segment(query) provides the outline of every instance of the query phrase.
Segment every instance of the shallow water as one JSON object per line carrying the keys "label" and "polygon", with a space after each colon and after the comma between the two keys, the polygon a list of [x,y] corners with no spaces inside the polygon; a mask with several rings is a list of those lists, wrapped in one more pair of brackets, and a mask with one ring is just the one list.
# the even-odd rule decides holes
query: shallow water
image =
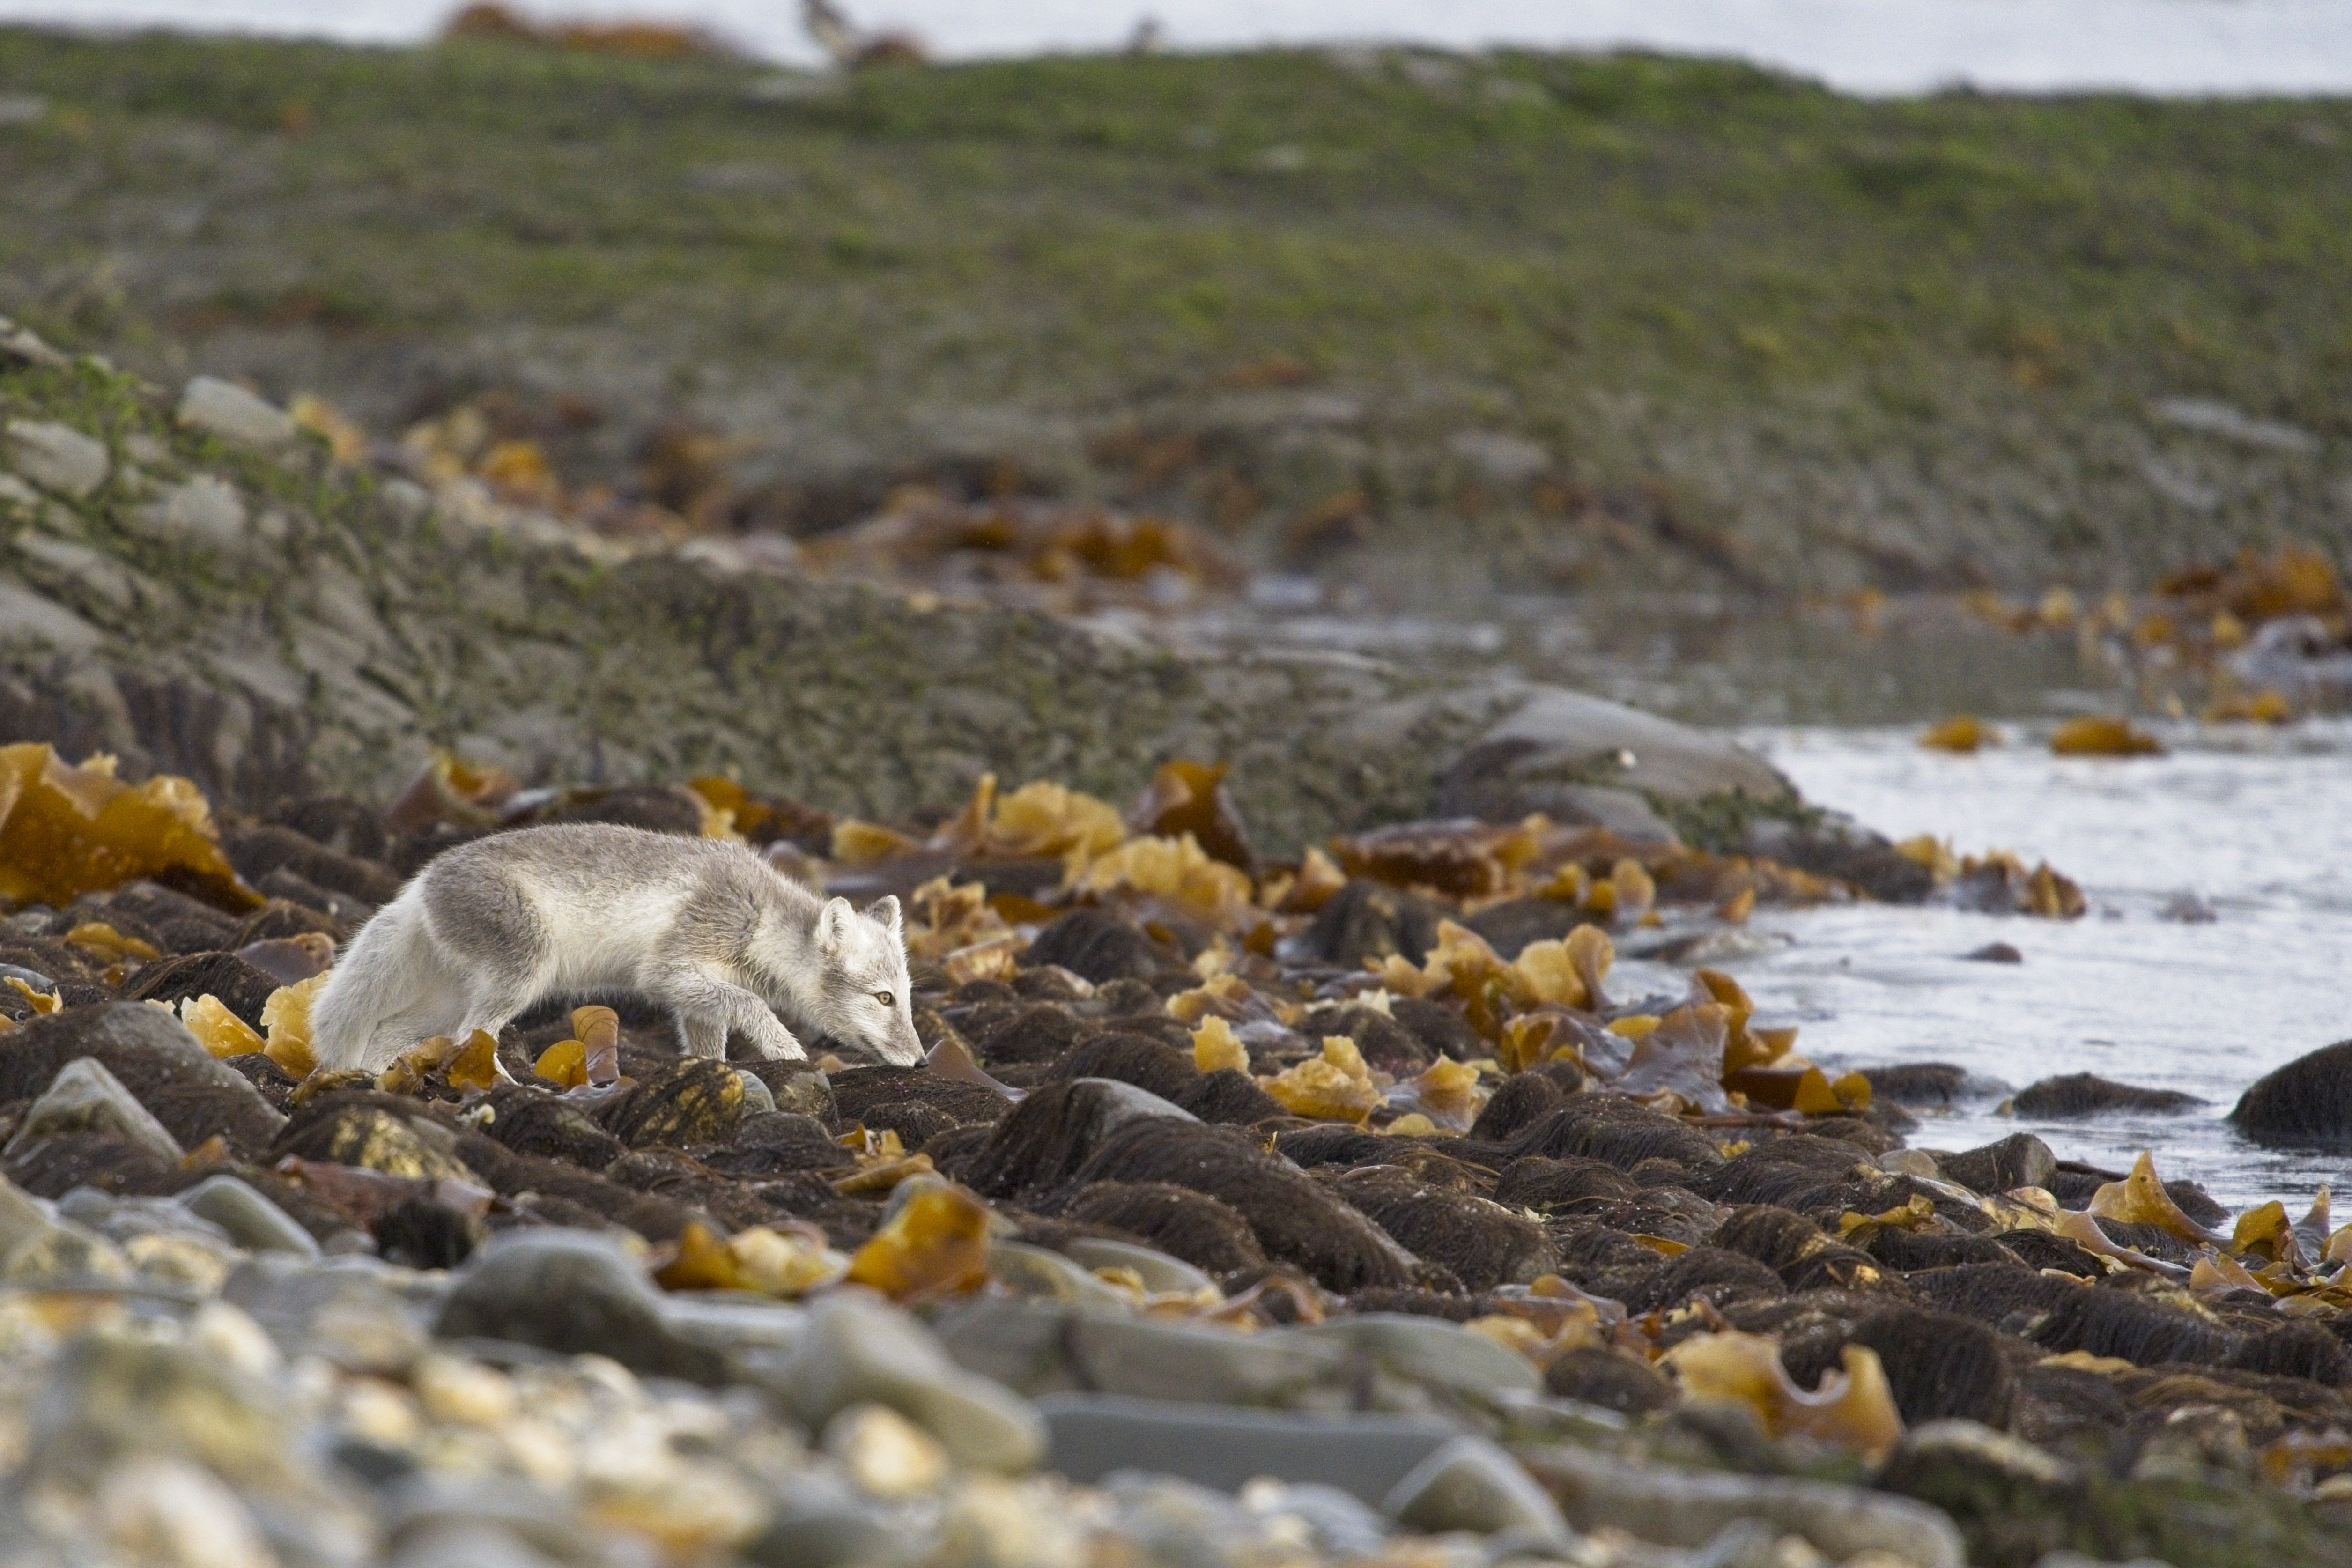
{"label": "shallow water", "polygon": [[[1168,47],[1200,49],[1375,40],[1439,47],[1635,47],[1744,58],[1866,94],[1915,94],[1965,81],[1981,88],[2032,91],[2096,87],[2168,94],[2342,91],[2352,88],[2352,10],[2336,0],[1036,0],[1016,6],[988,0],[851,0],[846,8],[861,24],[908,28],[950,58],[1120,47],[1143,16],[1155,18]],[[325,6],[310,0],[0,0],[0,19],[289,34],[400,43],[428,37],[457,0],[353,0]],[[562,16],[648,16],[697,22],[766,58],[806,63],[816,58],[797,23],[799,7],[769,0],[523,0],[520,10]]]}
{"label": "shallow water", "polygon": [[[1725,964],[1779,1020],[1801,1026],[1800,1049],[1828,1066],[1948,1060],[2019,1089],[2045,1075],[2086,1070],[2141,1085],[2182,1089],[2211,1102],[2192,1114],[2050,1123],[2001,1117],[1990,1093],[1952,1114],[1930,1116],[1912,1142],[1932,1147],[1967,1148],[2024,1128],[2042,1135],[2060,1155],[2122,1168],[2140,1148],[2152,1149],[2165,1178],[2193,1177],[2233,1206],[2282,1196],[2295,1207],[2324,1180],[2343,1190],[2352,1156],[2273,1153],[2243,1142],[2221,1120],[2243,1089],[2268,1068],[2352,1034],[2352,1004],[2341,981],[2352,944],[2352,723],[2313,721],[2263,734],[2174,730],[2168,757],[2063,760],[2023,741],[1969,758],[1921,751],[1915,728],[1759,730],[1748,734],[1805,793],[1897,837],[1931,832],[1966,852],[2000,847],[2051,862],[2083,884],[2092,910],[2073,923],[1875,905],[1759,915],[1756,927],[1794,939],[1786,948]],[[2185,891],[2205,900],[2217,918],[2206,924],[2166,918],[2166,904]],[[1965,961],[1958,955],[1996,941],[2021,950],[2021,965]]]}

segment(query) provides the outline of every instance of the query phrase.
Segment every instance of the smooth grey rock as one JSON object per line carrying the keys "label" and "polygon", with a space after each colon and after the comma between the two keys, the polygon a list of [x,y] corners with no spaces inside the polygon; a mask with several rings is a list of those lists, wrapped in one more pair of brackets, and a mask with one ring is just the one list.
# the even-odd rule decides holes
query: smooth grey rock
{"label": "smooth grey rock", "polygon": [[4,1176],[0,1176],[0,1258],[19,1244],[57,1223],[55,1205],[48,1201],[26,1193]]}
{"label": "smooth grey rock", "polygon": [[284,447],[295,438],[298,428],[289,415],[240,385],[215,377],[200,375],[189,381],[175,411],[175,417],[182,425],[240,444],[268,450]]}
{"label": "smooth grey rock", "polygon": [[1050,1249],[1015,1242],[997,1241],[989,1246],[988,1267],[992,1280],[1019,1295],[1072,1305],[1087,1306],[1115,1312],[1129,1310],[1132,1301],[1125,1293],[1090,1274],[1085,1267]]}
{"label": "smooth grey rock", "polygon": [[1367,1313],[1313,1325],[1282,1329],[1252,1337],[1262,1342],[1301,1342],[1339,1346],[1369,1358],[1391,1375],[1484,1404],[1541,1391],[1541,1376],[1526,1358],[1448,1321],[1395,1313]]}
{"label": "smooth grey rock", "polygon": [[1402,1525],[1429,1533],[1465,1530],[1485,1535],[1511,1531],[1551,1550],[1565,1551],[1573,1544],[1573,1534],[1550,1496],[1504,1450],[1485,1438],[1463,1436],[1449,1441],[1396,1483],[1381,1505],[1384,1512]]}
{"label": "smooth grey rock", "polygon": [[86,1185],[68,1192],[57,1204],[58,1217],[83,1226],[118,1244],[144,1235],[174,1235],[199,1238],[225,1248],[234,1247],[233,1238],[223,1229],[190,1213],[174,1198],[120,1197]]}
{"label": "smooth grey rock", "polygon": [[665,1324],[661,1300],[639,1264],[617,1242],[597,1233],[551,1226],[542,1230],[504,1233],[482,1248],[459,1279],[433,1327],[436,1337],[506,1339],[565,1354],[599,1353],[645,1374],[672,1376],[713,1386],[725,1380],[725,1362],[718,1352],[677,1336]]}
{"label": "smooth grey rock", "polygon": [[0,471],[0,503],[22,511],[30,512],[38,507],[41,499],[38,491],[13,474]]}
{"label": "smooth grey rock", "polygon": [[922,1557],[929,1543],[925,1531],[911,1528],[903,1510],[888,1510],[876,1505],[840,1475],[814,1469],[797,1474],[778,1497],[768,1525],[760,1535],[738,1548],[740,1557],[761,1568],[899,1568]]}
{"label": "smooth grey rock", "polygon": [[960,1465],[1017,1475],[1034,1468],[1045,1450],[1045,1426],[1034,1408],[1002,1385],[960,1368],[919,1324],[877,1294],[846,1289],[829,1294],[811,1308],[806,1333],[782,1365],[779,1389],[803,1423],[814,1430],[851,1405],[866,1402],[885,1405],[927,1429]]}
{"label": "smooth grey rock", "polygon": [[42,368],[67,368],[71,363],[69,357],[50,346],[30,331],[5,317],[0,317],[0,354]]}
{"label": "smooth grey rock", "polygon": [[181,1144],[98,1059],[81,1057],[65,1063],[43,1094],[30,1106],[0,1156],[11,1160],[49,1138],[68,1132],[95,1131],[112,1133],[164,1160],[175,1163],[185,1156]]}
{"label": "smooth grey rock", "polygon": [[732,1357],[788,1352],[796,1347],[806,1328],[806,1310],[787,1303],[720,1295],[677,1294],[662,1296],[660,1305],[665,1324],[677,1336]]}
{"label": "smooth grey rock", "polygon": [[1209,1276],[1194,1266],[1148,1247],[1108,1237],[1076,1237],[1065,1244],[1067,1256],[1088,1269],[1124,1268],[1134,1270],[1148,1289],[1157,1293],[1189,1294],[1214,1285]]}
{"label": "smooth grey rock", "polygon": [[227,482],[213,475],[198,475],[164,491],[158,499],[137,509],[133,515],[142,526],[154,534],[226,550],[243,544],[247,537],[247,513],[239,491]]}
{"label": "smooth grey rock", "polygon": [[223,1288],[221,1299],[248,1313],[286,1356],[316,1355],[350,1373],[401,1376],[433,1346],[427,1329],[433,1306],[406,1299],[401,1287],[417,1276],[367,1257],[315,1260],[283,1251],[256,1253],[240,1264]]}
{"label": "smooth grey rock", "polygon": [[742,1113],[745,1117],[764,1112],[774,1111],[777,1108],[773,1096],[764,1082],[753,1074],[739,1071],[737,1076],[742,1089]]}
{"label": "smooth grey rock", "polygon": [[1789,783],[1763,759],[1720,733],[1699,730],[1604,699],[1556,687],[1533,687],[1510,712],[1478,734],[1476,744],[1524,746],[1522,768],[1539,757],[1570,768],[1600,763],[1610,770],[1612,781],[1636,792],[1676,800],[1694,800],[1733,790],[1761,799],[1776,799],[1790,792]]}
{"label": "smooth grey rock", "polygon": [[[532,1568],[550,1562],[573,1568],[656,1568],[658,1560],[648,1542],[632,1531],[601,1529],[557,1495],[503,1477],[440,1472],[425,1468],[407,1477],[392,1489],[382,1513],[384,1532],[401,1568],[426,1568],[430,1563],[459,1568],[470,1560],[446,1553],[445,1543],[471,1540],[495,1554],[482,1560],[485,1568]],[[407,1555],[412,1550],[434,1554],[415,1563]]]}
{"label": "smooth grey rock", "polygon": [[1328,1398],[1342,1398],[1350,1355],[1345,1346],[1265,1333],[1245,1336],[1206,1324],[1080,1310],[1054,1302],[984,1297],[944,1313],[937,1324],[943,1346],[960,1365],[1026,1394],[1087,1390],[1138,1397],[1228,1405],[1284,1405],[1310,1401],[1320,1389]]}
{"label": "smooth grey rock", "polygon": [[293,1455],[304,1431],[280,1388],[196,1342],[161,1342],[133,1329],[83,1332],[62,1348],[31,1410],[30,1468],[35,1475],[84,1481],[124,1454],[167,1454],[194,1461],[239,1490],[268,1489],[297,1473],[301,1462]]}
{"label": "smooth grey rock", "polygon": [[105,639],[100,629],[73,611],[17,583],[0,578],[0,643],[21,640],[37,643],[63,653],[84,653],[95,650]]}
{"label": "smooth grey rock", "polygon": [[1330,1486],[1376,1508],[1415,1469],[1461,1435],[1459,1426],[1433,1417],[1271,1412],[1096,1394],[1067,1393],[1045,1395],[1035,1403],[1052,1436],[1047,1467],[1079,1482],[1092,1482],[1121,1470],[1156,1471],[1229,1492],[1257,1478]]}
{"label": "smooth grey rock", "polygon": [[20,1239],[0,1260],[0,1281],[25,1286],[65,1286],[93,1283],[116,1284],[130,1282],[135,1271],[122,1251],[102,1237],[79,1225],[58,1220]]}
{"label": "smooth grey rock", "polygon": [[1615,1527],[1661,1545],[1690,1548],[1705,1545],[1727,1525],[1740,1519],[1758,1519],[1781,1531],[1801,1535],[1826,1555],[1840,1561],[1873,1548],[1889,1552],[1919,1568],[1962,1568],[1966,1559],[1958,1531],[1942,1510],[1910,1499],[1825,1482],[1723,1473],[1687,1471],[1621,1460],[1588,1448],[1521,1449],[1521,1462],[1551,1496],[1570,1525],[1582,1531]]}
{"label": "smooth grey rock", "polygon": [[0,435],[0,459],[24,478],[50,491],[74,499],[85,497],[104,484],[111,470],[111,458],[105,443],[58,422],[13,419]]}
{"label": "smooth grey rock", "polygon": [[1391,1533],[1389,1521],[1378,1511],[1338,1487],[1311,1482],[1286,1483],[1267,1479],[1244,1488],[1239,1500],[1246,1512],[1265,1521],[1293,1521],[1305,1525],[1318,1552],[1328,1558],[1345,1560],[1375,1556]]}
{"label": "smooth grey rock", "polygon": [[538,1551],[509,1531],[493,1524],[468,1521],[435,1521],[412,1530],[388,1561],[388,1568],[560,1568],[560,1561]]}
{"label": "smooth grey rock", "polygon": [[255,1252],[280,1252],[313,1259],[321,1256],[319,1242],[291,1216],[258,1191],[234,1175],[222,1173],[177,1195],[175,1200],[192,1214],[219,1227],[239,1246]]}

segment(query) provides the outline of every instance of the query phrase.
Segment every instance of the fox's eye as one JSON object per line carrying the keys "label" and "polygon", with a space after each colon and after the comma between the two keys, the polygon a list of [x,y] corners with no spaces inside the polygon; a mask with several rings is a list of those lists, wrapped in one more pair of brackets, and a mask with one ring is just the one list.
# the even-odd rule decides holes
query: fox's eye
{"label": "fox's eye", "polygon": [[895,997],[892,992],[887,991],[883,991],[874,994],[874,999],[886,1008],[895,1007]]}

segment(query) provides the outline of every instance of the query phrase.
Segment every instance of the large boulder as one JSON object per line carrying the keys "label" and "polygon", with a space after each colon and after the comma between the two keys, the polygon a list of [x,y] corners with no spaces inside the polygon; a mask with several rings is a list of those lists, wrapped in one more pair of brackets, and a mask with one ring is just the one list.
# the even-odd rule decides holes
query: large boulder
{"label": "large boulder", "polygon": [[2352,1039],[2315,1050],[2270,1072],[2248,1089],[2229,1115],[2229,1121],[2252,1141],[2268,1145],[2338,1145],[2352,1143]]}

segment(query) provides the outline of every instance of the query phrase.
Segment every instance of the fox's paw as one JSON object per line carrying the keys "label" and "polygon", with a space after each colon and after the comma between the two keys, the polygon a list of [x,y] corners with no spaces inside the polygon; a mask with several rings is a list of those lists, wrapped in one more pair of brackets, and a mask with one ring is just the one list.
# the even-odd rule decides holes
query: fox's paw
{"label": "fox's paw", "polygon": [[766,1060],[806,1060],[806,1053],[801,1043],[790,1029],[779,1022],[770,1019],[766,1027],[756,1028],[751,1031],[753,1047],[758,1058]]}

